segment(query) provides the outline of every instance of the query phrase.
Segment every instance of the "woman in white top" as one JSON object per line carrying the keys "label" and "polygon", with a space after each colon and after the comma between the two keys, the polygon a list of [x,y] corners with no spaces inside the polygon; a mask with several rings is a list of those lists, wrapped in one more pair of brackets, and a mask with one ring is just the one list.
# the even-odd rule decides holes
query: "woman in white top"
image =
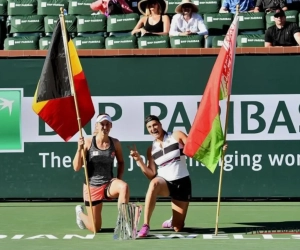
{"label": "woman in white top", "polygon": [[186,134],[180,131],[175,131],[172,133],[168,133],[164,131],[158,117],[151,115],[144,120],[148,131],[155,139],[147,151],[147,165],[144,163],[135,147],[130,149],[130,154],[140,167],[142,171],[151,182],[150,182],[145,201],[144,219],[144,223],[139,233],[139,237],[144,237],[148,236],[150,229],[150,219],[155,207],[157,196],[167,197],[171,197],[173,215],[171,219],[164,222],[163,225],[164,228],[173,228],[177,232],[182,230],[191,197],[191,183],[185,157],[183,154],[183,148],[185,144],[187,136]]}
{"label": "woman in white top", "polygon": [[198,7],[189,0],[182,0],[182,2],[176,7],[175,11],[177,14],[173,16],[171,23],[171,25],[169,35],[172,36],[185,36],[198,34],[199,35],[208,35],[208,31],[201,16],[197,13],[198,11]]}

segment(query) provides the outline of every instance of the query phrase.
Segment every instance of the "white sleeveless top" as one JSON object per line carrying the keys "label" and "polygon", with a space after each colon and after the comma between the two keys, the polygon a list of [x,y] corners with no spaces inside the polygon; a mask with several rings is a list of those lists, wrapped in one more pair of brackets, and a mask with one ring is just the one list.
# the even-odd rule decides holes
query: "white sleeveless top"
{"label": "white sleeveless top", "polygon": [[158,166],[157,175],[163,178],[168,181],[171,181],[183,178],[189,175],[186,162],[185,156],[183,153],[183,145],[175,140],[170,133],[165,134],[162,145],[162,149],[159,142],[153,141],[151,154],[157,166]]}

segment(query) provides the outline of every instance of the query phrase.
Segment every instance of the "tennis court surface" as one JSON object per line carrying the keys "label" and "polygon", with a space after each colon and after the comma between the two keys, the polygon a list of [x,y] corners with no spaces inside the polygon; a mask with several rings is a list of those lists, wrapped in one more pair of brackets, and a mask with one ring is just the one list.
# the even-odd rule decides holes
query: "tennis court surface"
{"label": "tennis court surface", "polygon": [[[169,218],[171,214],[170,202],[158,202],[151,223],[151,235],[146,238],[134,240],[122,241],[113,240],[113,232],[117,217],[117,203],[105,203],[103,209],[103,230],[95,235],[87,230],[80,230],[75,221],[75,205],[81,203],[25,202],[14,203],[6,202],[0,202],[1,215],[0,226],[0,249],[20,249],[24,250],[59,249],[69,250],[84,249],[181,249],[189,250],[194,249],[228,249],[232,250],[239,249],[299,249],[300,239],[300,217],[299,208],[300,202],[221,202],[218,237],[214,236],[216,209],[216,202],[192,202],[189,209],[184,232],[175,233],[171,230],[162,229],[161,225],[164,220]],[[143,212],[140,223],[141,227],[143,220]]]}

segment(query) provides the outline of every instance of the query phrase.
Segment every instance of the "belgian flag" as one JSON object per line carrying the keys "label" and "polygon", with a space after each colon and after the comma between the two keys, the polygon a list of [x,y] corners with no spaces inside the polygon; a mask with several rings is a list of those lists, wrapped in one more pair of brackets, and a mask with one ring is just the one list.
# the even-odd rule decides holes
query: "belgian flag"
{"label": "belgian flag", "polygon": [[[78,122],[74,98],[74,90],[76,95],[78,109],[81,120],[81,126],[83,127],[91,120],[95,113],[95,112],[87,82],[78,57],[76,49],[67,32],[63,30],[65,26],[61,24],[62,21],[58,20],[57,24],[53,33],[51,43],[44,64],[41,75],[34,97],[32,107],[34,112],[52,128],[63,140],[67,141],[73,137],[79,130]],[[68,71],[73,75],[74,88],[71,86]],[[66,34],[67,44],[68,48],[64,47],[63,34]],[[66,53],[67,48],[69,53],[69,57]]]}

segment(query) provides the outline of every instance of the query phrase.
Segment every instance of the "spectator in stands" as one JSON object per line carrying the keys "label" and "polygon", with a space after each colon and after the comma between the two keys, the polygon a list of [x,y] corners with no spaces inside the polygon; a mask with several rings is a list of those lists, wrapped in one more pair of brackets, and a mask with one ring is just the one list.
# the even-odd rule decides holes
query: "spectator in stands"
{"label": "spectator in stands", "polygon": [[162,0],[143,0],[138,3],[138,8],[140,12],[144,15],[139,21],[136,26],[132,31],[131,34],[133,35],[136,33],[141,33],[142,36],[147,35],[168,35],[170,28],[170,21],[169,17],[165,14],[167,10],[167,5],[166,1]]}
{"label": "spectator in stands", "polygon": [[119,14],[126,14],[134,12],[132,10],[126,2],[125,0],[98,0],[94,2],[90,5],[90,6],[93,11],[98,11],[102,14],[106,15],[107,16]]}
{"label": "spectator in stands", "polygon": [[286,7],[286,1],[284,0],[257,0],[254,10],[254,12],[260,12],[260,11],[264,12],[269,13],[276,10],[278,7],[282,8],[283,11],[285,11],[289,8]]}
{"label": "spectator in stands", "polygon": [[222,4],[222,6],[219,11],[219,13],[231,13],[235,14],[236,13],[237,5],[239,5],[239,12],[253,12],[255,5],[255,1],[253,0],[224,0]]}
{"label": "spectator in stands", "polygon": [[190,0],[182,0],[182,2],[176,7],[175,11],[177,14],[173,16],[171,24],[171,26],[169,34],[171,36],[186,36],[195,34],[202,35],[208,35],[208,31],[201,16],[197,13],[198,11],[198,7]]}
{"label": "spectator in stands", "polygon": [[278,8],[274,13],[274,17],[275,25],[272,26],[268,28],[265,34],[265,47],[280,46],[299,46],[300,44],[300,29],[297,24],[298,23],[294,23],[286,21],[286,18],[284,10],[280,8]]}

